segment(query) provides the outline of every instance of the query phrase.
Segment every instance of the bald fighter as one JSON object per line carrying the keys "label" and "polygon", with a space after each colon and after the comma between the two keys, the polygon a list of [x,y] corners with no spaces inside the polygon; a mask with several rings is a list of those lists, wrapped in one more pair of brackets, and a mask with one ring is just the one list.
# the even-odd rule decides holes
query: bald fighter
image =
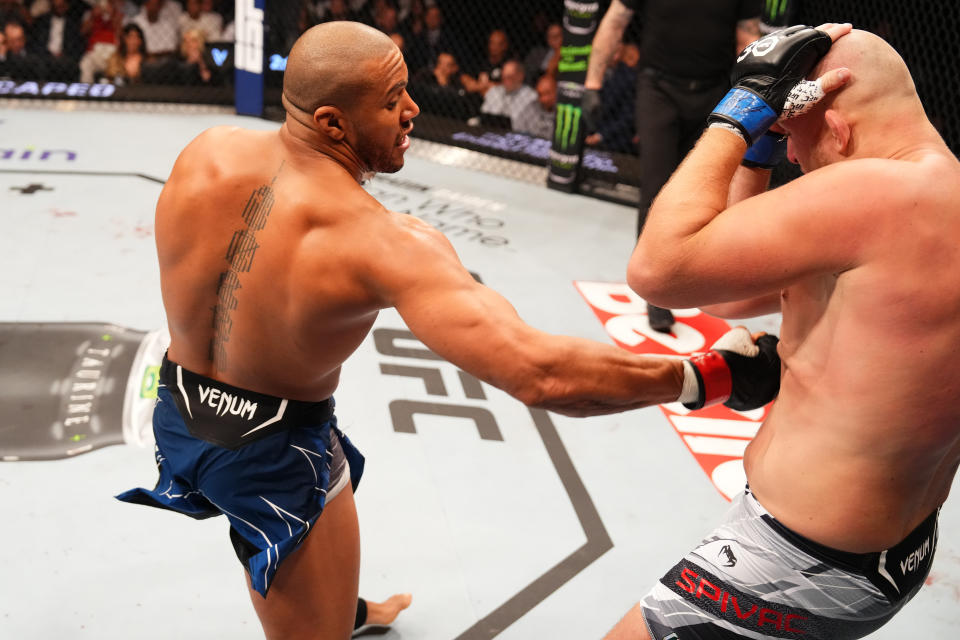
{"label": "bald fighter", "polygon": [[507,300],[473,280],[442,233],[411,216],[388,211],[360,186],[372,172],[397,172],[402,166],[418,108],[407,93],[407,71],[400,51],[385,34],[357,23],[331,22],[305,31],[290,52],[282,94],[288,117],[278,131],[259,132],[221,126],[202,133],[180,154],[156,206],[156,234],[162,293],[171,338],[154,415],[159,480],[154,490],[133,489],[120,498],[204,518],[226,514],[235,551],[245,568],[254,607],[269,638],[349,638],[356,616],[360,548],[353,492],[362,470],[363,457],[337,427],[333,399],[343,362],[362,343],[381,309],[395,307],[414,334],[436,354],[530,405],[578,416],[616,412],[679,399],[693,407],[719,401],[741,408],[763,405],[776,394],[779,366],[772,335],[753,342],[743,329],[730,333],[716,350],[685,361],[634,355],[611,345],[542,333],[523,323]]}
{"label": "bald fighter", "polygon": [[[938,510],[947,497],[960,460],[960,165],[927,118],[904,60],[880,37],[842,25],[825,25],[819,30],[799,27],[763,38],[743,54],[734,71],[734,87],[710,118],[711,125],[656,200],[629,265],[628,281],[639,294],[665,307],[700,306],[715,314],[737,318],[782,311],[780,397],[744,455],[748,486],[720,526],[666,574],[609,636],[613,638],[793,638],[842,640],[866,636],[889,620],[922,587],[936,548]],[[764,193],[780,139],[765,132],[777,119],[787,134],[786,153],[806,174],[784,186]],[[815,105],[803,96],[826,97]]]}

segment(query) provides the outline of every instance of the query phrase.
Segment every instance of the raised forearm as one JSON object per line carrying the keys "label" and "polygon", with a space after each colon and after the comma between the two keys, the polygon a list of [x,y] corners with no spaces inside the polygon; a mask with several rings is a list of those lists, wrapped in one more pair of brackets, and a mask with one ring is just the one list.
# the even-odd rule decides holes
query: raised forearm
{"label": "raised forearm", "polygon": [[613,0],[608,10],[604,15],[594,37],[584,86],[588,89],[598,89],[602,87],[605,72],[613,58],[625,30],[633,16],[633,12],[625,7],[619,0]]}
{"label": "raised forearm", "polygon": [[759,194],[767,190],[771,177],[771,171],[767,169],[740,166],[735,173],[729,188],[727,200],[727,208],[741,201]]}
{"label": "raised forearm", "polygon": [[686,251],[685,244],[726,208],[732,178],[736,172],[746,147],[742,138],[729,130],[712,128],[707,131],[660,192],[650,209],[645,227],[630,262],[630,272],[651,268],[666,269]]}
{"label": "raised forearm", "polygon": [[761,34],[759,26],[759,19],[747,19],[738,21],[736,29],[736,49],[735,53],[739,54],[749,44],[759,38]]}

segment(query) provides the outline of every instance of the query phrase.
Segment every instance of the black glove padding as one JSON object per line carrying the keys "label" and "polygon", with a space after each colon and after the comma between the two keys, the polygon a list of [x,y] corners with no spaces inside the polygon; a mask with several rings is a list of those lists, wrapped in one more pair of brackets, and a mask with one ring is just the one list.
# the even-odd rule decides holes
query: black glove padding
{"label": "black glove padding", "polygon": [[723,122],[734,125],[744,133],[749,146],[778,119],[791,89],[808,75],[832,46],[832,39],[827,33],[804,25],[799,25],[768,35],[748,45],[740,55],[731,72],[732,89],[709,116],[708,122]]}
{"label": "black glove padding", "polygon": [[781,360],[777,352],[778,338],[772,335],[763,335],[755,341],[760,352],[755,356],[745,356],[735,352],[722,349],[717,349],[730,369],[732,381],[731,397],[723,403],[727,407],[739,411],[751,410],[765,405],[777,397],[780,386]]}
{"label": "black glove padding", "polygon": [[602,107],[602,101],[599,90],[595,89],[584,89],[581,99],[581,106],[582,116],[588,132],[596,132],[598,129]]}

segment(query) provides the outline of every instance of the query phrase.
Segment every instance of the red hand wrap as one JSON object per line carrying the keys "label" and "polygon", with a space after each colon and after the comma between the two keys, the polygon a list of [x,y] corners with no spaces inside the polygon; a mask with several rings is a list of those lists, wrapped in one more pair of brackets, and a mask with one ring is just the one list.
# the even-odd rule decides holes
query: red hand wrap
{"label": "red hand wrap", "polygon": [[690,361],[700,375],[704,400],[704,407],[721,403],[729,399],[732,392],[732,379],[729,367],[721,354],[716,351],[712,350],[707,352],[691,356]]}

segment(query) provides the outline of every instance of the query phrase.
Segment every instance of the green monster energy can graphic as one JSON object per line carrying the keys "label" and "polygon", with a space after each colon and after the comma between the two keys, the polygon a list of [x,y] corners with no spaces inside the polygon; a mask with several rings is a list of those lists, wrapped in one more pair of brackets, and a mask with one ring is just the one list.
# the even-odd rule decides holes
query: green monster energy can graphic
{"label": "green monster energy can graphic", "polygon": [[765,0],[764,21],[770,24],[776,24],[779,19],[785,16],[788,6],[789,0]]}
{"label": "green monster energy can graphic", "polygon": [[578,139],[580,121],[582,112],[581,107],[568,104],[562,104],[557,107],[556,123],[554,139],[554,148],[559,148],[561,152],[572,151],[571,146],[575,145]]}
{"label": "green monster energy can graphic", "polygon": [[563,23],[564,33],[558,69],[558,93],[554,134],[549,155],[548,187],[568,192],[576,192],[579,187],[585,132],[582,123],[581,99],[592,47],[592,41],[600,16],[600,2],[585,0],[564,0],[564,12]]}

